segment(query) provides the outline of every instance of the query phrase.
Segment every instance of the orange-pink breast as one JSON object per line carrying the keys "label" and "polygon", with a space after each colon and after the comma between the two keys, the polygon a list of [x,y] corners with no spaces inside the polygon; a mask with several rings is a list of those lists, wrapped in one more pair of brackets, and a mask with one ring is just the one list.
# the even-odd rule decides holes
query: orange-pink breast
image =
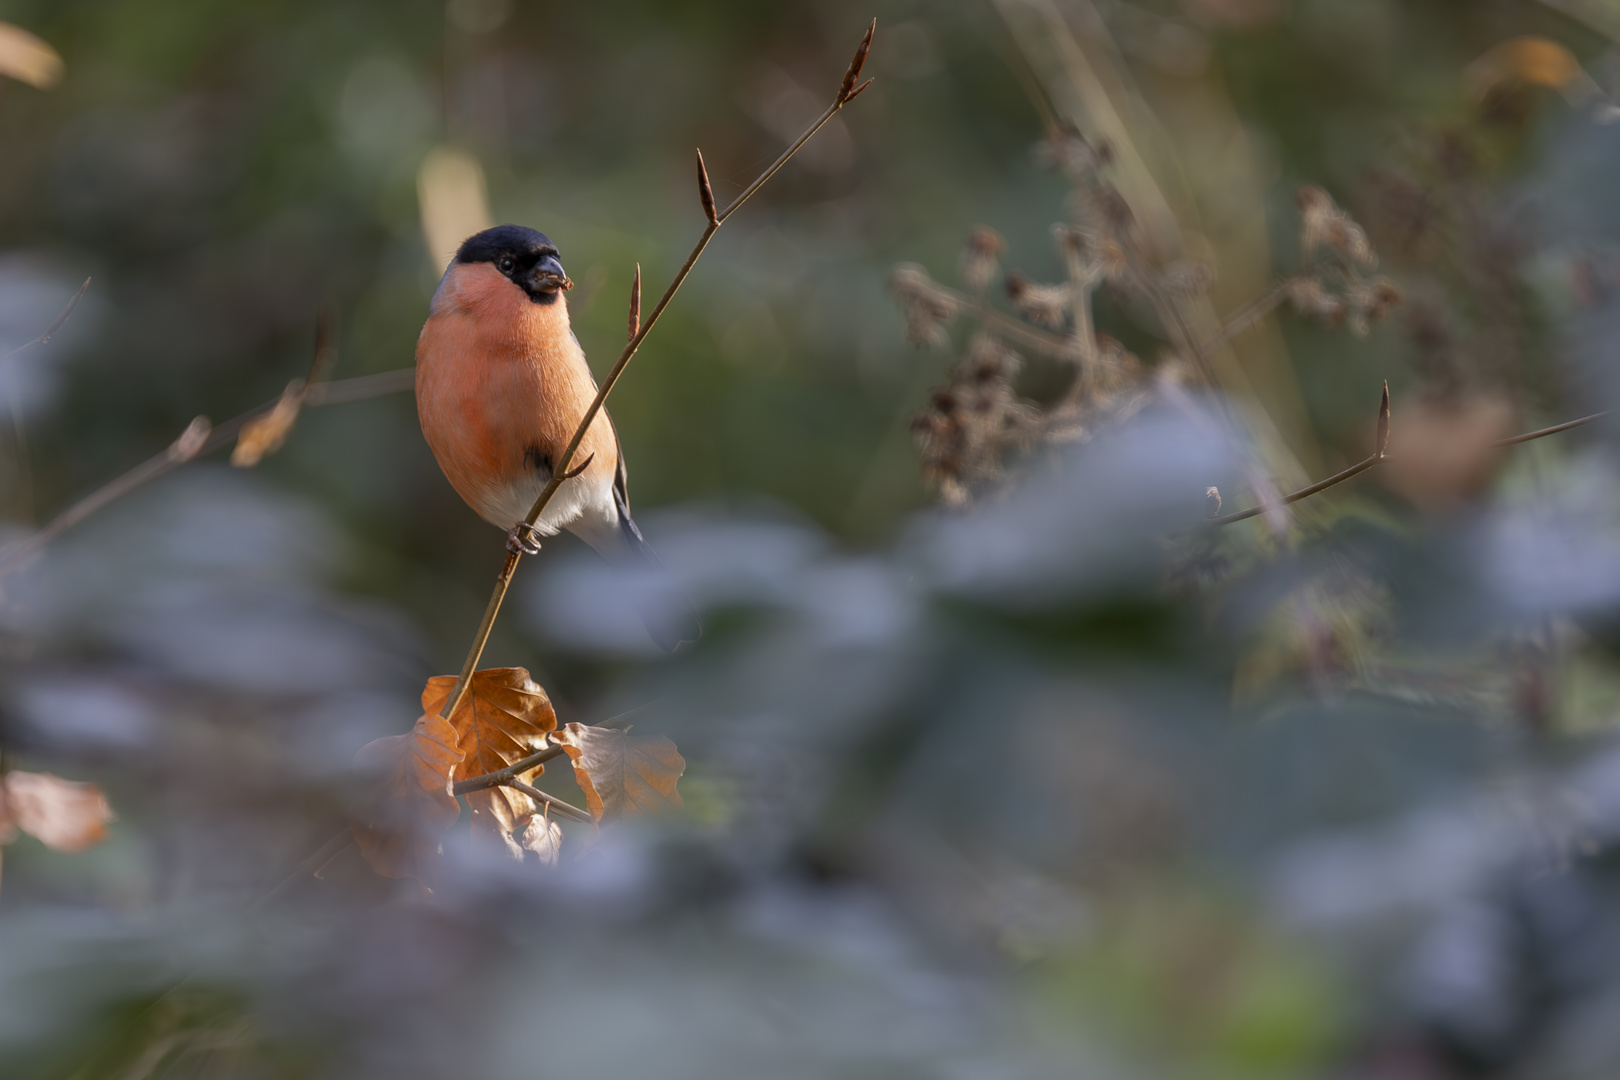
{"label": "orange-pink breast", "polygon": [[[530,502],[549,476],[545,467],[557,461],[595,393],[595,385],[570,328],[564,296],[551,304],[537,304],[488,264],[454,264],[445,277],[417,346],[416,388],[419,416],[424,434],[450,484],[485,520],[507,529],[523,515],[512,508]],[[611,485],[617,464],[616,442],[605,413],[595,420],[575,460],[595,454],[587,473],[574,483],[592,488]]]}

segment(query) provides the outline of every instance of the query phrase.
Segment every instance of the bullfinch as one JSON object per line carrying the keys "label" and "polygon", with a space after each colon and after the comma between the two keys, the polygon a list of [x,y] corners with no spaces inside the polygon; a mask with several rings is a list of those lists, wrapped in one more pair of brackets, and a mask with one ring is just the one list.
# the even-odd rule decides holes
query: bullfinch
{"label": "bullfinch", "polygon": [[[560,262],[558,249],[544,234],[530,228],[504,224],[476,234],[462,244],[436,290],[416,350],[416,400],[423,433],[451,486],[483,519],[507,531],[512,545],[533,551],[521,526],[598,389],[571,327],[565,293],[572,286]],[[584,470],[561,484],[535,527],[542,536],[568,529],[613,564],[658,564],[630,513],[626,466],[615,430],[605,409],[597,414],[574,458],[573,468]],[[643,607],[643,619],[653,640],[669,651],[701,633],[696,618],[686,607],[678,612]]]}

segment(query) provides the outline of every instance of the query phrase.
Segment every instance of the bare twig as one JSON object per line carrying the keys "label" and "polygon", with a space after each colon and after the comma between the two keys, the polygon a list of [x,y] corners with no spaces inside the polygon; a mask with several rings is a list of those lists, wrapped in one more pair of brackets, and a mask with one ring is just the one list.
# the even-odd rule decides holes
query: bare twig
{"label": "bare twig", "polygon": [[584,824],[595,824],[595,819],[591,814],[515,778],[510,778],[503,781],[500,786],[505,786],[521,792],[549,807],[559,815]]}
{"label": "bare twig", "polygon": [[1492,445],[1499,447],[1515,445],[1562,432],[1586,425],[1609,416],[1610,412],[1607,410],[1546,428],[1544,428],[1499,440]]}
{"label": "bare twig", "polygon": [[[1288,505],[1302,500],[1346,481],[1381,464],[1387,464],[1391,459],[1387,453],[1390,424],[1389,390],[1386,382],[1380,411],[1377,435],[1377,449],[1373,455],[1332,476],[1288,495],[1279,500],[1278,505]],[[1609,415],[1608,410],[1559,424],[1498,440],[1491,445],[1498,447],[1508,447],[1557,434],[1592,423]],[[1233,514],[1207,519],[1200,524],[1204,527],[1218,527],[1255,517],[1266,511],[1268,505],[1263,504]]]}
{"label": "bare twig", "polygon": [[[18,489],[18,502],[26,519],[32,522],[34,497],[30,454],[19,394],[9,394],[9,416],[12,440],[15,448]],[[34,348],[47,344],[61,327],[65,325],[88,290],[92,279],[86,278],[80,288],[50,325],[34,339],[10,350],[0,357],[0,365]]]}
{"label": "bare twig", "polygon": [[[700,197],[708,223],[691,252],[638,332],[631,338],[608,373],[580,421],[568,445],[556,461],[551,478],[539,494],[523,524],[532,531],[564,480],[582,441],[627,366],[687,278],[718,229],[767,182],[851,99],[854,84],[863,66],[875,32],[875,19],[862,41],[834,101],[799,138],[722,211],[717,211],[700,154],[698,158]],[[440,714],[449,719],[462,702],[510,584],[519,554],[509,552],[455,685]]]}
{"label": "bare twig", "polygon": [[[233,442],[245,425],[269,413],[281,399],[276,398],[211,429],[201,416],[168,448],[75,502],[40,530],[0,553],[0,577],[10,572],[73,527],[101,509],[185,463],[207,455]],[[341,404],[401,392],[414,386],[414,368],[331,382],[321,382],[307,387],[304,404],[314,406]]]}
{"label": "bare twig", "polygon": [[10,350],[0,357],[0,364],[36,347],[49,343],[51,339],[67,322],[85,295],[91,283],[92,278],[86,278],[81,287],[54,321],[37,337]]}
{"label": "bare twig", "polygon": [[347,827],[332,837],[315,852],[301,862],[296,870],[259,898],[253,905],[254,910],[260,910],[273,904],[304,878],[316,875],[338,855],[354,842],[353,831]]}

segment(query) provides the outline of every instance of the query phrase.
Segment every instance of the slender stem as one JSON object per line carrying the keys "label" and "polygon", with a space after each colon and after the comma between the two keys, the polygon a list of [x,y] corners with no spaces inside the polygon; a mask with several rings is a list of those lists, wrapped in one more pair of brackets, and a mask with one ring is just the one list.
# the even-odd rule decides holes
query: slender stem
{"label": "slender stem", "polygon": [[0,364],[36,347],[49,343],[54,334],[67,322],[86,293],[91,283],[91,279],[87,278],[78,291],[47,329],[35,338],[0,355]]}
{"label": "slender stem", "polygon": [[[1374,455],[1325,479],[1282,498],[1278,505],[1288,505],[1309,497],[1354,477],[1380,464],[1386,464],[1392,460],[1388,455]],[[1508,447],[1557,434],[1586,425],[1608,416],[1610,412],[1606,411],[1495,441],[1493,447]],[[1219,527],[1263,514],[1267,507],[1262,505],[1220,517],[1209,519],[1200,524],[1209,527]]]}
{"label": "slender stem", "polygon": [[[719,228],[772,177],[847,103],[849,90],[842,87],[836,99],[779,158],[722,211],[711,213],[709,202],[705,199],[706,227],[683,264],[657,304],[615,361],[577,426],[566,448],[554,463],[552,474],[525,518],[525,524],[533,530],[566,477],[581,443],[627,366],[675,296]],[[504,569],[493,591],[485,616],[471,645],[456,684],[445,703],[441,715],[450,719],[465,697],[510,582],[511,572]],[[870,30],[850,70],[858,74],[871,38]],[[515,559],[508,562],[515,570]],[[700,178],[700,193],[705,189]]]}
{"label": "slender stem", "polygon": [[1287,287],[1294,279],[1290,278],[1274,287],[1225,319],[1219,331],[1201,347],[1204,356],[1212,356],[1281,305],[1287,297]]}
{"label": "slender stem", "polygon": [[475,777],[455,782],[453,786],[454,794],[459,795],[503,785],[529,771],[565,754],[564,748],[552,746],[537,752],[501,769]]}
{"label": "slender stem", "polygon": [[1255,517],[1263,513],[1272,505],[1288,505],[1302,500],[1350,479],[1388,460],[1374,455],[1317,483],[1283,497],[1275,504],[1264,504],[1231,514],[1209,519],[1201,524],[1208,527],[1218,527]]}
{"label": "slender stem", "polygon": [[589,813],[515,778],[509,778],[500,784],[521,792],[536,800],[548,805],[560,815],[585,824],[595,824],[595,818]]}
{"label": "slender stem", "polygon": [[276,902],[303,878],[316,874],[355,841],[351,830],[346,826],[342,831],[333,836],[315,852],[300,863],[297,869],[272,889],[259,898],[254,905],[254,909],[262,909]]}
{"label": "slender stem", "polygon": [[[280,400],[279,396],[211,429],[201,445],[188,453],[180,453],[182,440],[80,499],[35,533],[0,553],[0,576],[9,573],[63,534],[96,512],[183,464],[211,453],[233,442],[244,426],[270,412]],[[404,391],[414,386],[414,367],[380,374],[309,385],[304,404],[313,406],[341,404]]]}
{"label": "slender stem", "polygon": [[1601,412],[1545,428],[1499,440],[1492,445],[1499,447],[1505,447],[1530,441],[1586,425],[1610,415],[1609,410]]}

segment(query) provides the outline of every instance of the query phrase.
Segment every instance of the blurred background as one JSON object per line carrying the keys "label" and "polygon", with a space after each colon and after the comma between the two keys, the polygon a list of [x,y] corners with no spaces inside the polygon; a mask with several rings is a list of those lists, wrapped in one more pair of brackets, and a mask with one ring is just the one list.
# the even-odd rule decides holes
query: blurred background
{"label": "blurred background", "polygon": [[[547,4],[531,0],[0,0],[0,242],[0,356],[40,335],[89,277],[93,283],[60,332],[0,363],[0,540],[19,543],[82,496],[169,445],[194,416],[236,417],[308,372],[321,313],[334,317],[337,380],[405,369],[449,250],[487,220],[537,226],[561,248],[576,332],[600,375],[619,349],[634,265],[656,297],[701,230],[692,147],[726,203],[830,102],[867,21],[879,18],[868,89],[722,231],[611,399],[639,522],[707,624],[697,648],[665,658],[639,628],[633,589],[568,537],[523,564],[484,664],[526,666],[568,723],[620,718],[675,741],[687,762],[682,813],[568,834],[560,866],[494,862],[451,830],[441,888],[376,878],[353,849],[262,903],[353,807],[355,750],[412,725],[424,680],[460,666],[504,544],[453,495],[422,439],[408,391],[305,409],[283,450],[251,470],[205,456],[105,508],[0,580],[0,740],[10,767],[98,783],[118,816],[104,845],[69,855],[24,836],[6,846],[0,901],[0,1073],[8,1077],[736,1076],[741,1077],[1610,1078],[1620,1067],[1620,663],[1620,456],[1606,422],[1504,449],[1499,438],[1607,410],[1619,394],[1620,2],[1597,0],[925,0]],[[1124,289],[1098,293],[1097,325],[1139,359],[1142,403],[1128,418],[1012,456],[962,509],[938,509],[911,426],[973,340],[966,314],[914,346],[890,274],[905,262],[964,292],[964,248],[977,225],[1000,234],[985,302],[1009,314],[1005,274],[1061,282],[1066,255],[1052,228],[1087,212],[1053,147],[1082,132],[1160,263],[1203,267],[1194,302],[1211,329],[1302,267],[1299,186],[1320,185],[1359,222],[1405,302],[1362,335],[1286,305],[1234,338],[1208,385],[1184,372],[1163,325]],[[1228,512],[1332,473],[1369,453],[1384,381],[1394,397],[1390,464],[1281,513],[1192,534],[1216,486]],[[1030,353],[1015,391],[1037,406],[1062,394],[1068,368]],[[541,785],[581,802],[566,768]]]}

